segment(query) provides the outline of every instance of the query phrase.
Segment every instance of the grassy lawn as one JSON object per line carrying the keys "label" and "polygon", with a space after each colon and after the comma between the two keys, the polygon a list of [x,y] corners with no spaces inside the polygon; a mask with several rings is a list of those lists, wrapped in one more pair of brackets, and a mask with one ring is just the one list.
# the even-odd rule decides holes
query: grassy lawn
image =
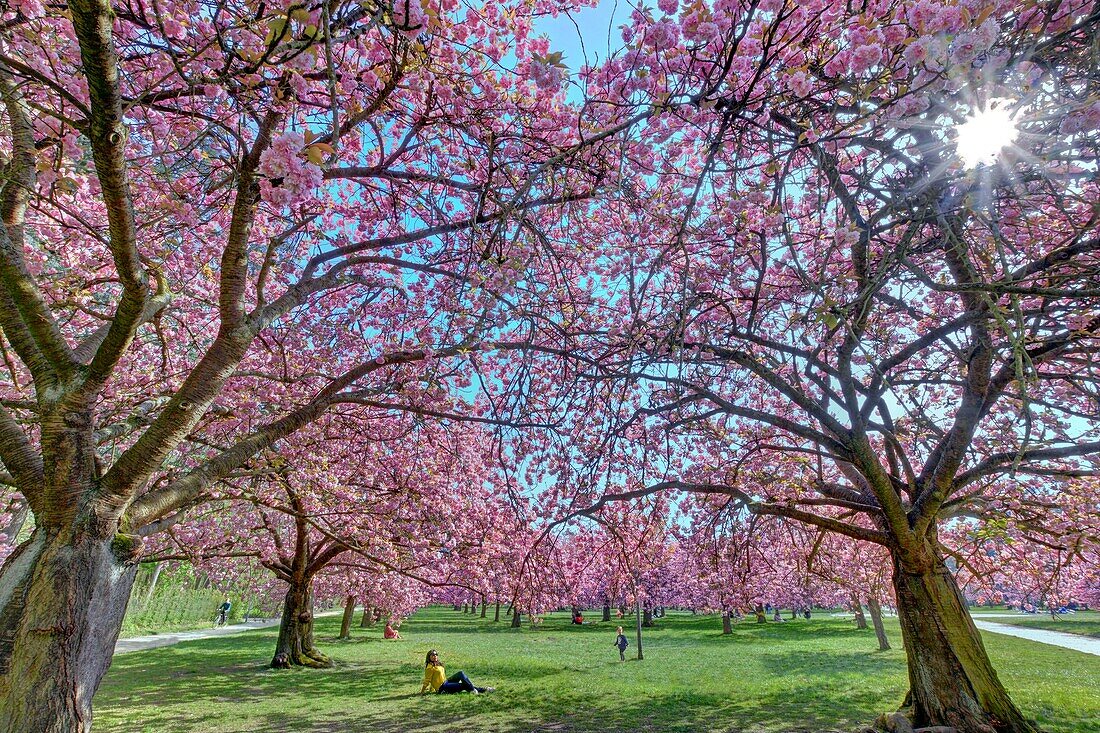
{"label": "grassy lawn", "polygon": [[[1049,614],[1023,614],[1000,618],[989,618],[990,621],[1024,627],[1044,629],[1093,637],[1100,638],[1100,612],[1094,611],[1082,611],[1075,614],[1066,614],[1053,617]],[[981,617],[980,613],[974,616]]]}
{"label": "grassy lawn", "polygon": [[[826,615],[778,624],[740,623],[732,636],[722,637],[720,619],[671,613],[644,636],[646,660],[620,663],[613,645],[615,621],[571,628],[566,614],[551,614],[539,629],[516,629],[442,608],[424,609],[401,627],[403,640],[383,642],[380,628],[359,631],[350,642],[335,642],[339,618],[319,619],[320,646],[340,662],[333,670],[270,671],[265,666],[273,651],[275,630],[260,630],[228,638],[211,639],[117,657],[96,698],[95,731],[177,733],[292,731],[335,733],[346,731],[585,731],[723,731],[753,733],[852,731],[900,702],[907,685],[902,652],[877,653],[873,631],[855,631],[850,622]],[[1050,733],[1095,733],[1100,714],[1100,658],[1005,636],[986,634],[988,651],[1018,704]],[[426,650],[437,647],[449,673],[464,669],[477,684],[498,688],[490,695],[418,695]],[[888,618],[892,644],[901,647],[896,621]],[[632,634],[628,656],[636,653]]]}

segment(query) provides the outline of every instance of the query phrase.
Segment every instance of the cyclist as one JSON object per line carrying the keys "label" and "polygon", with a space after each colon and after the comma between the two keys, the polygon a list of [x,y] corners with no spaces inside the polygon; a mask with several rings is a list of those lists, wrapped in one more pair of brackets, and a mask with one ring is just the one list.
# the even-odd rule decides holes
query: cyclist
{"label": "cyclist", "polygon": [[228,597],[226,597],[222,604],[219,606],[216,624],[218,626],[222,626],[226,624],[228,619],[228,615],[231,609],[232,605]]}

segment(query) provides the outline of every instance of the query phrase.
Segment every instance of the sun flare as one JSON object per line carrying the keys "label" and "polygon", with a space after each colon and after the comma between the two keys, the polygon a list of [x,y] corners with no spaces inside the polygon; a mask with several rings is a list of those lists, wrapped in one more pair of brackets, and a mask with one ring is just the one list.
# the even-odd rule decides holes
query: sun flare
{"label": "sun flare", "polygon": [[956,149],[967,168],[974,168],[981,164],[991,164],[995,162],[1003,149],[1013,144],[1019,134],[1011,107],[1013,103],[1010,99],[991,99],[985,107],[974,112],[957,128]]}

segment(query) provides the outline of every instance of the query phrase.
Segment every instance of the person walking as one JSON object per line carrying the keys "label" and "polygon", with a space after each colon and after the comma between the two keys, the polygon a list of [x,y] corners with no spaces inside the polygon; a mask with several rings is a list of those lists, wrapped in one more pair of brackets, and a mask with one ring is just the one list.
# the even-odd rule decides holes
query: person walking
{"label": "person walking", "polygon": [[616,630],[617,634],[614,644],[614,646],[618,648],[620,656],[620,661],[625,661],[625,651],[629,644],[627,637],[623,634],[623,627],[619,626]]}

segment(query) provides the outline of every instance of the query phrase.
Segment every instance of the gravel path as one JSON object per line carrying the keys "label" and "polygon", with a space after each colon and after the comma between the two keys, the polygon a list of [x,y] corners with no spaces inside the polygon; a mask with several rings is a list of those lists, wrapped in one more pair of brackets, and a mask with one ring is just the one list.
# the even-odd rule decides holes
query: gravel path
{"label": "gravel path", "polygon": [[[232,635],[255,629],[279,625],[279,618],[265,620],[253,621],[213,628],[195,630],[125,638],[117,641],[114,654],[118,654],[173,645],[181,642],[209,638]],[[342,609],[336,609],[315,614],[315,618],[339,615],[343,613]]]}
{"label": "gravel path", "polygon": [[982,630],[1021,638],[1042,643],[1070,649],[1089,654],[1100,656],[1100,639],[1095,639],[1079,635],[1041,629],[1036,629],[986,621],[975,618],[975,625]]}
{"label": "gravel path", "polygon": [[173,645],[181,642],[236,634],[253,629],[277,625],[279,619],[255,621],[212,628],[118,639],[115,649],[115,655],[129,652]]}

